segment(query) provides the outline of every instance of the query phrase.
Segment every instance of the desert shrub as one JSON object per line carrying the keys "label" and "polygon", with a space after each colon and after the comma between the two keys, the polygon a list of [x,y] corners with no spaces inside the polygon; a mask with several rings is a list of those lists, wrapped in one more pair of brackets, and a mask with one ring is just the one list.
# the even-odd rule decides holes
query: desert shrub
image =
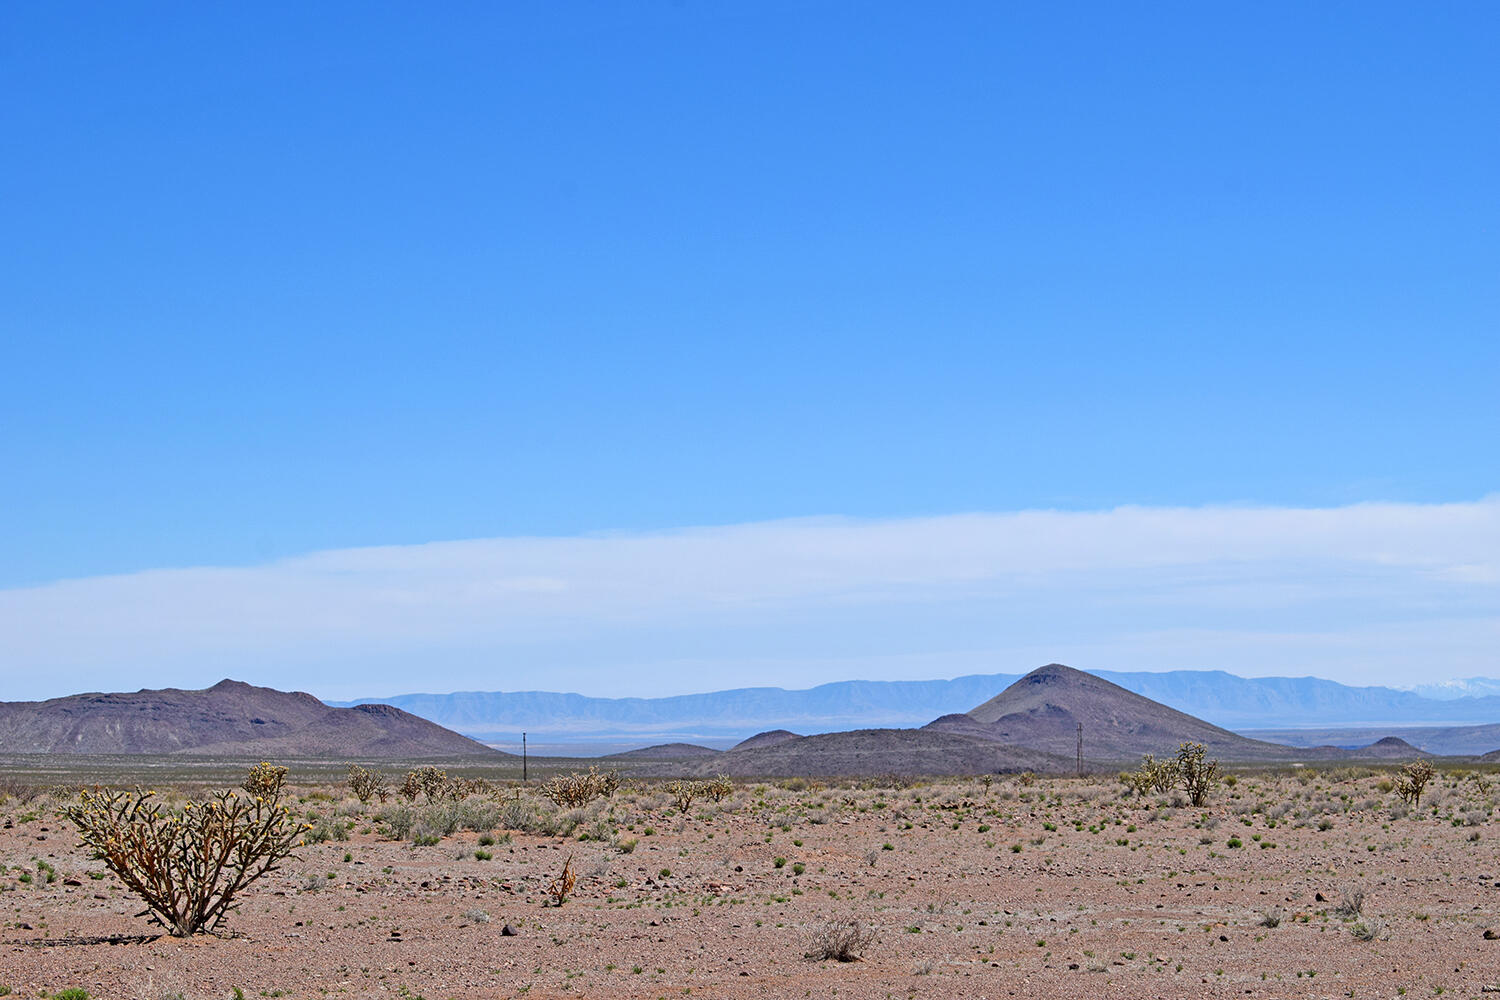
{"label": "desert shrub", "polygon": [[356,764],[350,764],[348,768],[348,787],[361,804],[367,805],[376,797],[382,802],[386,801],[389,791],[385,778],[381,775]]}
{"label": "desert shrub", "polygon": [[1176,764],[1176,775],[1188,795],[1192,806],[1200,807],[1206,804],[1209,792],[1217,778],[1219,767],[1218,760],[1206,761],[1206,749],[1203,744],[1183,742],[1179,749]]}
{"label": "desert shrub", "polygon": [[417,824],[418,833],[434,834],[439,837],[451,837],[458,829],[462,820],[461,806],[457,803],[441,802],[430,806],[421,811]]}
{"label": "desert shrub", "polygon": [[1393,786],[1399,797],[1413,807],[1419,806],[1422,793],[1425,787],[1436,775],[1435,769],[1424,760],[1409,762],[1398,771],[1393,780]]}
{"label": "desert shrub", "polygon": [[580,838],[600,842],[608,841],[613,833],[613,827],[603,816],[596,816],[588,822],[584,832],[580,834]]}
{"label": "desert shrub", "polygon": [[412,832],[416,825],[418,818],[416,811],[409,805],[394,805],[383,809],[378,813],[376,818],[385,828],[387,836],[395,840],[404,840],[411,836]]}
{"label": "desert shrub", "polygon": [[485,832],[496,828],[500,824],[501,807],[492,801],[466,801],[461,804],[458,810],[459,822],[462,828],[474,832]]}
{"label": "desert shrub", "polygon": [[859,961],[863,952],[874,942],[875,930],[856,920],[850,921],[829,921],[814,930],[806,957],[818,961],[833,959],[840,962]]}
{"label": "desert shrub", "polygon": [[[717,804],[733,793],[734,788],[733,783],[727,774],[721,774],[704,784],[704,793]],[[992,776],[987,775],[983,777],[993,780]]]}
{"label": "desert shrub", "polygon": [[1278,907],[1273,907],[1263,912],[1260,922],[1260,926],[1271,928],[1277,928],[1283,920],[1285,915],[1283,910]]}
{"label": "desert shrub", "polygon": [[173,935],[182,937],[217,928],[236,906],[236,897],[256,880],[273,871],[302,843],[305,827],[297,825],[279,799],[285,769],[262,764],[253,769],[244,786],[257,792],[244,797],[231,790],[217,791],[205,799],[186,803],[180,811],[166,809],[153,792],[100,790],[80,792],[79,801],[64,810],[64,815],[79,830],[83,846],[146,903],[150,915]]}
{"label": "desert shrub", "polygon": [[518,791],[515,796],[504,800],[500,805],[499,812],[499,825],[512,830],[528,830],[532,824],[535,813],[534,807],[522,799]]}
{"label": "desert shrub", "polygon": [[1342,919],[1352,919],[1362,914],[1366,894],[1364,889],[1359,887],[1348,887],[1343,890],[1341,902],[1334,910],[1334,914]]}
{"label": "desert shrub", "polygon": [[0,805],[11,803],[24,806],[35,800],[43,794],[43,790],[41,786],[16,778],[5,776],[0,776]]}
{"label": "desert shrub", "polygon": [[579,821],[579,814],[575,811],[560,813],[542,810],[534,813],[530,824],[524,831],[540,836],[567,837],[572,835]]}
{"label": "desert shrub", "polygon": [[348,830],[344,822],[326,817],[321,819],[310,829],[305,834],[306,841],[310,843],[323,843],[329,841],[347,841],[349,837]]}

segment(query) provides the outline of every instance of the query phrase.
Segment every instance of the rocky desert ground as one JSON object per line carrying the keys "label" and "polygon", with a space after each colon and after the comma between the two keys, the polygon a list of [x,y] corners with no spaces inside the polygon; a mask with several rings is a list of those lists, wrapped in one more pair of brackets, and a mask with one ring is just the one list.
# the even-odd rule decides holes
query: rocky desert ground
{"label": "rocky desert ground", "polygon": [[[19,997],[191,998],[830,997],[1476,997],[1500,989],[1500,831],[1494,818],[1500,775],[1471,768],[1440,771],[1416,809],[1398,799],[1386,769],[1343,768],[1233,773],[1196,809],[1179,792],[1133,796],[1114,775],[1066,779],[1015,776],[906,782],[739,781],[719,802],[701,793],[684,812],[663,783],[631,783],[581,808],[559,809],[530,787],[500,787],[457,802],[361,804],[336,783],[300,784],[294,769],[287,797],[313,840],[247,892],[219,936],[159,937],[136,899],[80,847],[76,830],[56,813],[68,794],[11,784],[0,811],[0,990]],[[820,945],[859,923],[850,962],[818,956]],[[560,906],[549,891],[567,865],[578,879]]]}

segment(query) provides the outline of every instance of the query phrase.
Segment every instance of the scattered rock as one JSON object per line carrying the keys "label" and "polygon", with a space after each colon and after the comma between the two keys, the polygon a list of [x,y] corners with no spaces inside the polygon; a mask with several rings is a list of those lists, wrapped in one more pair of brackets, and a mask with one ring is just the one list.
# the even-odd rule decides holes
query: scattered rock
{"label": "scattered rock", "polygon": [[519,936],[520,930],[510,923],[505,923],[500,932],[502,936]]}

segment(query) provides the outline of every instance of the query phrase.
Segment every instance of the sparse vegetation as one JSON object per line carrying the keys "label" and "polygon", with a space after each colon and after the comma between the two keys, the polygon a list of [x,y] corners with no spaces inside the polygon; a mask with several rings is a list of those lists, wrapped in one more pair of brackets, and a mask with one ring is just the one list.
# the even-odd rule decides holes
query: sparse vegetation
{"label": "sparse vegetation", "polygon": [[[1439,770],[1426,783],[1419,811],[1378,792],[1396,768],[1332,766],[1238,771],[1236,784],[1216,776],[1208,807],[1190,808],[1179,776],[1163,793],[1151,782],[1126,788],[1106,777],[998,779],[987,796],[977,778],[768,782],[741,785],[715,805],[703,782],[684,810],[671,780],[632,781],[612,798],[596,795],[583,806],[563,806],[540,793],[541,780],[500,790],[464,778],[481,793],[454,799],[458,779],[447,775],[436,797],[360,803],[341,764],[316,783],[276,791],[308,841],[306,869],[264,880],[229,927],[281,939],[266,920],[283,917],[287,947],[295,952],[332,932],[411,941],[410,917],[389,902],[396,897],[426,920],[421,937],[466,925],[460,941],[521,933],[559,946],[599,932],[603,959],[558,970],[500,972],[503,995],[571,992],[610,995],[603,969],[628,975],[636,958],[653,996],[700,958],[667,959],[686,927],[785,927],[783,960],[798,955],[877,963],[882,976],[930,975],[948,983],[967,952],[983,962],[1135,976],[1185,974],[1181,982],[1245,981],[1247,956],[1298,955],[1316,940],[1409,964],[1413,943],[1479,938],[1494,867],[1469,834],[1488,836],[1500,791],[1464,770]],[[32,805],[0,811],[13,824],[0,885],[19,901],[85,900],[101,889],[90,878],[112,878],[106,865],[72,867],[66,857],[44,852],[50,790]],[[823,922],[817,904],[857,907],[901,939],[900,955],[836,945],[853,921]],[[1015,874],[1029,900],[1005,910],[965,886],[939,858]],[[1087,901],[1058,894],[1068,872],[1114,872]],[[196,786],[159,794],[162,809],[175,814],[206,797]],[[636,953],[614,951],[639,922],[651,927]],[[1433,861],[1480,876],[1432,882]],[[435,995],[435,982],[413,970],[409,996]],[[1173,962],[1162,961],[1155,935],[1178,936]],[[1449,993],[1476,982],[1455,960]],[[1210,891],[1218,914],[1188,917]],[[477,905],[506,907],[486,929]],[[282,986],[288,996],[310,992],[304,977]],[[1364,996],[1371,984],[1356,971],[1346,984]],[[56,984],[21,980],[30,997]],[[1372,916],[1393,885],[1395,908]],[[827,927],[832,944],[826,950],[812,940]],[[1137,770],[1156,775],[1160,762],[1148,758]],[[1141,912],[1135,894],[1162,904]],[[869,916],[858,936],[874,939]]]}

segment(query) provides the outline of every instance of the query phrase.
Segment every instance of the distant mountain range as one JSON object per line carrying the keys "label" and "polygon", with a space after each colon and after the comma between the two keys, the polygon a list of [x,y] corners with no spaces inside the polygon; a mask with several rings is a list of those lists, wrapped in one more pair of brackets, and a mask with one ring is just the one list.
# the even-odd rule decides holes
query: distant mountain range
{"label": "distant mountain range", "polygon": [[[803,733],[821,733],[858,728],[922,726],[937,717],[963,712],[989,699],[1020,678],[1020,674],[990,674],[929,681],[843,681],[801,690],[746,688],[660,698],[601,698],[550,692],[462,692],[451,694],[413,694],[332,704],[350,706],[365,703],[386,703],[483,741],[511,742],[525,729],[532,737],[557,741],[610,738],[656,742],[682,741],[731,743],[761,731],[781,728]],[[1242,678],[1222,671],[1180,671],[1159,672],[1090,671],[1118,686],[1221,727],[1279,730],[1371,726],[1470,725],[1500,722],[1500,694],[1475,694],[1441,698],[1385,687],[1356,687],[1311,677]],[[1460,682],[1473,691],[1500,690],[1500,681],[1476,678]]]}

